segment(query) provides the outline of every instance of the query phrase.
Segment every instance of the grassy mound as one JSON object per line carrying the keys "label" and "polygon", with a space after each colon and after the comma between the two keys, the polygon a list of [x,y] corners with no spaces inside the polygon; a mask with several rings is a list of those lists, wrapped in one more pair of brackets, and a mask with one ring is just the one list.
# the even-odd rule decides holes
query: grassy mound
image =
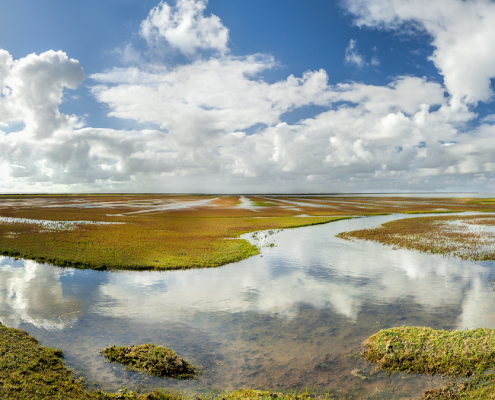
{"label": "grassy mound", "polygon": [[39,345],[37,340],[24,331],[12,328],[8,328],[0,323],[0,399],[27,399],[31,400],[44,399],[71,399],[76,400],[83,399],[88,400],[95,399],[100,400],[115,399],[156,400],[179,400],[181,396],[160,391],[144,394],[138,394],[124,389],[116,393],[107,393],[99,391],[92,392],[85,390],[83,379],[75,379],[70,369],[68,369],[61,358],[63,354],[61,350],[55,350]]}
{"label": "grassy mound", "polygon": [[444,387],[428,391],[424,394],[423,399],[482,399],[495,398],[495,374],[491,372],[495,366],[495,330],[487,329],[479,329],[460,331],[435,330],[427,327],[398,327],[383,330],[368,338],[364,343],[366,348],[363,354],[364,358],[382,369],[390,371],[401,371],[424,374],[440,374],[454,377],[472,377],[464,382],[454,379]]}
{"label": "grassy mound", "polygon": [[158,346],[151,344],[143,344],[141,345],[116,347],[115,345],[107,347],[100,352],[110,361],[117,362],[125,366],[131,370],[141,371],[151,375],[162,377],[171,377],[179,379],[190,379],[195,377],[197,373],[197,368],[180,357],[172,350],[162,346]]}

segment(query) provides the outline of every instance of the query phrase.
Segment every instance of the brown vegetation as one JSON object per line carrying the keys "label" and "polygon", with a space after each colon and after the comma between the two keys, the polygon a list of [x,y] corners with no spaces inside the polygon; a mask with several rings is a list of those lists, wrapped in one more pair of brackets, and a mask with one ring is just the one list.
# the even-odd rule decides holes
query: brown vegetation
{"label": "brown vegetation", "polygon": [[495,232],[488,229],[495,226],[495,215],[477,215],[475,216],[441,216],[404,219],[392,221],[374,229],[367,229],[342,233],[338,236],[345,239],[363,239],[382,243],[398,248],[404,248],[428,253],[459,257],[463,259],[480,260],[495,260]]}

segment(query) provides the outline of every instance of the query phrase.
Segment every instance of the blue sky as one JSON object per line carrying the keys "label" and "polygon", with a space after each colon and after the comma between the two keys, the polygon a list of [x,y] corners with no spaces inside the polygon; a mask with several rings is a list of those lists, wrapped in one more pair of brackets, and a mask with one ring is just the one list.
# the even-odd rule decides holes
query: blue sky
{"label": "blue sky", "polygon": [[[355,27],[353,20],[339,1],[321,0],[296,1],[292,0],[247,0],[237,1],[215,0],[208,3],[207,13],[218,15],[229,30],[232,53],[239,56],[258,53],[272,54],[280,64],[276,69],[264,74],[264,79],[270,82],[284,79],[291,74],[299,76],[308,70],[326,69],[331,84],[347,81],[359,81],[377,85],[387,84],[394,75],[425,75],[432,80],[442,81],[437,69],[426,58],[431,52],[427,37],[413,37],[401,35],[396,32],[382,32],[375,29]],[[35,1],[18,0],[7,5],[0,16],[0,48],[6,49],[17,59],[32,53],[41,53],[48,50],[63,50],[70,57],[80,61],[87,75],[122,65],[117,49],[130,42],[143,49],[147,44],[137,34],[142,21],[160,1],[115,0],[76,2],[69,2],[61,0]],[[92,82],[85,82],[74,94],[81,96],[81,101],[69,101],[62,104],[61,110],[68,113],[90,114],[87,118],[88,123],[101,127],[126,128],[125,123],[107,118],[105,110],[96,103],[86,87]],[[345,51],[351,39],[356,40],[358,50],[368,62],[375,56],[380,60],[380,66],[360,68],[350,66],[344,62]],[[292,119],[310,115],[312,110],[299,110]],[[128,127],[136,126],[128,121]]]}
{"label": "blue sky", "polygon": [[492,140],[493,109],[491,80],[495,77],[494,37],[495,5],[488,0],[403,0],[270,0],[180,0],[160,1],[112,0],[78,2],[21,0],[0,6],[0,83],[3,94],[0,98],[0,191],[71,191],[314,192],[379,192],[429,190],[493,190],[495,144]]}

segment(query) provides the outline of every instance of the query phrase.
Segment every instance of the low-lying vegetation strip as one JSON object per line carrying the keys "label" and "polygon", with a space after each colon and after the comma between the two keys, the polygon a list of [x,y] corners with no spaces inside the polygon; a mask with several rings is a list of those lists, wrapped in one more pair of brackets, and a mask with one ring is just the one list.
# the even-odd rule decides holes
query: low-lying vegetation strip
{"label": "low-lying vegetation strip", "polygon": [[[120,217],[112,218],[126,224],[104,225],[80,225],[78,229],[66,230],[47,229],[37,224],[13,223],[0,223],[0,254],[43,262],[48,262],[58,266],[82,268],[104,269],[159,270],[216,267],[242,260],[259,253],[259,249],[245,240],[228,240],[238,238],[241,234],[259,230],[291,228],[332,222],[346,217],[316,217],[312,218],[280,217],[255,218],[249,217],[220,217],[203,212],[177,212],[167,215]],[[73,217],[82,216],[77,214],[69,214]],[[47,218],[40,213],[40,217]]]}
{"label": "low-lying vegetation strip", "polygon": [[[242,260],[259,253],[259,249],[244,240],[231,240],[245,233],[262,230],[291,228],[325,223],[352,216],[367,216],[403,212],[419,212],[495,210],[495,203],[472,203],[473,199],[437,198],[376,197],[268,196],[245,196],[258,207],[244,208],[239,203],[240,196],[168,195],[121,195],[92,195],[0,196],[0,254],[77,268],[155,270],[215,267]],[[45,224],[35,223],[20,223],[20,218],[49,221]],[[297,215],[311,216],[302,219]],[[86,221],[82,225],[76,221]]]}
{"label": "low-lying vegetation strip", "polygon": [[392,221],[373,229],[366,229],[342,233],[337,236],[346,240],[360,239],[378,242],[398,248],[402,248],[434,254],[458,257],[477,261],[484,260],[495,260],[495,220],[495,216],[486,215],[445,216],[410,218]]}
{"label": "low-lying vegetation strip", "polygon": [[404,214],[441,214],[458,213],[465,212],[462,210],[427,210],[423,211],[407,211],[401,212]]}
{"label": "low-lying vegetation strip", "polygon": [[[495,330],[488,329],[460,330],[456,331],[436,330],[425,327],[408,327],[404,326],[382,330],[365,340],[364,358],[373,363],[379,368],[392,372],[397,371],[429,375],[438,374],[451,376],[453,380],[444,387],[428,391],[424,394],[423,399],[486,399],[495,397],[495,374],[491,373],[495,365]],[[465,381],[459,381],[456,377],[471,377]]]}
{"label": "low-lying vegetation strip", "polygon": [[158,346],[151,344],[141,344],[143,345],[125,346],[118,346],[112,345],[100,351],[109,361],[118,363],[124,365],[127,369],[148,373],[146,374],[162,377],[172,377],[178,379],[190,379],[195,377],[197,373],[197,368],[180,357],[172,350],[163,346]]}

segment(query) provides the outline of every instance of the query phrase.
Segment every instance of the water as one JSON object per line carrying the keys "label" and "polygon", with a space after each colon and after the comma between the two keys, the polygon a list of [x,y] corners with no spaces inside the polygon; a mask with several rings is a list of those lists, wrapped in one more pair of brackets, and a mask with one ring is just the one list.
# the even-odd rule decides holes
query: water
{"label": "water", "polygon": [[[249,387],[281,391],[308,388],[336,396],[351,395],[357,398],[418,398],[426,389],[441,385],[440,379],[372,372],[373,367],[359,357],[363,339],[384,328],[403,325],[422,325],[445,329],[484,327],[495,328],[495,294],[489,282],[495,278],[494,263],[465,261],[403,250],[395,250],[377,243],[343,240],[335,237],[338,232],[373,227],[392,219],[410,217],[394,215],[340,221],[328,224],[259,235],[257,242],[263,245],[262,254],[241,262],[214,269],[160,272],[101,272],[59,268],[50,265],[8,258],[0,258],[0,320],[6,325],[26,330],[44,345],[63,349],[68,365],[102,390],[117,390],[123,385],[130,389],[164,387],[186,391],[203,391],[211,388],[232,389]],[[178,354],[203,368],[198,380],[186,382],[149,377],[106,362],[98,351],[109,344],[126,345],[151,342],[173,348]]]}

